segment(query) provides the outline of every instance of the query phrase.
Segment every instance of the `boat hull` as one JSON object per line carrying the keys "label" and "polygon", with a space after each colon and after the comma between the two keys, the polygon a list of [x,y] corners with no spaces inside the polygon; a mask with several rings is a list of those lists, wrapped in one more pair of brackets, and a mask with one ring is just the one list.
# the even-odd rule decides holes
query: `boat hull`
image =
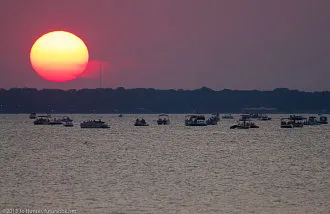
{"label": "boat hull", "polygon": [[143,124],[145,125],[141,124],[134,124],[134,126],[150,126],[147,124]]}
{"label": "boat hull", "polygon": [[169,123],[169,122],[167,119],[166,121],[162,120],[157,120],[157,124],[160,125],[168,125]]}
{"label": "boat hull", "polygon": [[293,126],[291,125],[281,125],[281,128],[293,128]]}
{"label": "boat hull", "polygon": [[186,124],[186,126],[207,126],[207,124]]}

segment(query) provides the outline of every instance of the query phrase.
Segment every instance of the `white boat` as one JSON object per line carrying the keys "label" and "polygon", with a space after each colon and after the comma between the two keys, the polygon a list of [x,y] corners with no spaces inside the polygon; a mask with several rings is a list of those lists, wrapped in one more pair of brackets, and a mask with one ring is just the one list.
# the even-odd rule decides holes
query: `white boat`
{"label": "white boat", "polygon": [[100,120],[88,120],[90,121],[85,121],[81,123],[80,122],[80,127],[83,128],[109,128],[109,125],[104,122]]}
{"label": "white boat", "polygon": [[149,124],[147,124],[147,123],[142,117],[141,119],[137,118],[134,125],[137,126],[149,126]]}
{"label": "white boat", "polygon": [[170,123],[169,116],[170,115],[164,114],[160,114],[158,119],[157,122],[158,125],[168,125]]}
{"label": "white boat", "polygon": [[291,120],[287,118],[282,118],[281,121],[281,128],[293,128],[293,124]]}
{"label": "white boat", "polygon": [[207,125],[205,121],[205,116],[203,115],[186,115],[185,118],[185,125],[188,126],[205,126]]}

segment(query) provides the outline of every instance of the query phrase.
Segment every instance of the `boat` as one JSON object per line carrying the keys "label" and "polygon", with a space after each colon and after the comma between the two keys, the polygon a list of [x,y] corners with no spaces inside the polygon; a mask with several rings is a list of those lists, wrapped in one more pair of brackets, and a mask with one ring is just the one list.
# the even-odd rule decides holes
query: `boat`
{"label": "boat", "polygon": [[253,122],[249,120],[241,120],[243,121],[238,121],[238,123],[237,124],[230,127],[230,129],[246,129],[255,128],[259,128],[259,126],[258,126]]}
{"label": "boat", "polygon": [[228,115],[224,115],[223,114],[222,119],[233,119],[235,118],[231,115],[233,114],[226,114]]}
{"label": "boat", "polygon": [[137,126],[149,126],[146,121],[142,118],[141,119],[137,118],[134,125]]}
{"label": "boat", "polygon": [[50,122],[49,118],[45,117],[39,116],[39,118],[38,118],[34,121],[34,125],[49,125],[50,123]]}
{"label": "boat", "polygon": [[88,120],[90,121],[85,121],[81,123],[80,122],[80,127],[83,128],[109,128],[109,125],[104,122],[100,120]]}
{"label": "boat", "polygon": [[290,117],[288,118],[281,118],[281,128],[300,128],[304,126],[304,122],[301,121],[305,120],[307,119],[301,116],[290,115]]}
{"label": "boat", "polygon": [[266,121],[268,121],[272,119],[273,118],[266,116],[268,115],[261,115],[259,118],[259,120]]}
{"label": "boat", "polygon": [[30,119],[36,119],[37,118],[37,114],[33,112],[34,113],[30,113],[29,118]]}
{"label": "boat", "polygon": [[66,121],[68,122],[63,122],[63,126],[68,127],[73,127],[74,126],[72,121]]}
{"label": "boat", "polygon": [[251,115],[247,114],[242,114],[239,120],[240,121],[247,121],[251,119]]}
{"label": "boat", "polygon": [[305,120],[306,118],[302,116],[298,115],[290,115],[289,118],[290,120],[299,121]]}
{"label": "boat", "polygon": [[293,124],[291,120],[288,118],[281,118],[281,128],[293,128]]}
{"label": "boat", "polygon": [[249,113],[249,118],[258,119],[262,117],[263,116],[259,113],[251,113],[250,115]]}
{"label": "boat", "polygon": [[219,113],[212,113],[211,116],[212,118],[216,119],[217,122],[221,121],[220,120]]}
{"label": "boat", "polygon": [[185,118],[185,125],[188,126],[205,126],[207,125],[205,121],[205,116],[203,115],[186,115]]}
{"label": "boat", "polygon": [[318,122],[321,124],[328,124],[328,120],[326,116],[320,116],[320,118]]}
{"label": "boat", "polygon": [[306,118],[298,115],[299,116],[295,115],[289,115],[291,116],[287,119],[291,120],[288,122],[292,123],[293,127],[297,127],[299,128],[303,127],[304,123],[302,122],[307,119]]}
{"label": "boat", "polygon": [[69,122],[73,122],[73,120],[67,116],[63,116],[61,120],[63,124],[64,123]]}
{"label": "boat", "polygon": [[232,129],[247,129],[254,128],[258,128],[260,127],[255,124],[255,123],[250,120],[250,115],[241,115],[241,117],[236,125],[233,125],[229,128]]}
{"label": "boat", "polygon": [[121,114],[119,114],[118,117],[123,117],[123,115]]}
{"label": "boat", "polygon": [[322,124],[318,121],[317,120],[315,116],[310,116],[309,118],[308,116],[308,120],[307,118],[303,123],[304,125],[308,125],[312,126],[317,125],[319,125]]}
{"label": "boat", "polygon": [[164,114],[160,114],[158,119],[157,122],[158,125],[168,125],[170,123],[169,116],[170,115]]}
{"label": "boat", "polygon": [[209,125],[217,125],[217,124],[219,120],[219,119],[218,115],[216,115],[212,114],[212,116],[206,120],[206,124]]}
{"label": "boat", "polygon": [[49,125],[62,125],[63,124],[62,119],[60,119],[54,118],[50,120]]}

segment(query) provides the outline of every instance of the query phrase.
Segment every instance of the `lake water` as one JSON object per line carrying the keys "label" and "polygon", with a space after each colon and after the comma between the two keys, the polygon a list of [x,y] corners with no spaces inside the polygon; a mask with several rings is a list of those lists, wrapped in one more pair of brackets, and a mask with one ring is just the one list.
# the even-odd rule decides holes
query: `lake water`
{"label": "lake water", "polygon": [[[125,115],[121,119],[116,115],[67,115],[74,119],[75,126],[70,128],[61,126],[34,126],[28,115],[0,115],[0,162],[1,168],[0,191],[0,207],[3,212],[16,213],[2,209],[63,210],[81,213],[222,213],[330,213],[330,169],[329,165],[330,153],[330,125],[313,126],[291,129],[280,129],[279,115],[271,115],[273,121],[255,121],[261,128],[246,130],[230,130],[230,126],[237,122],[233,120],[221,120],[217,126],[184,127],[184,115],[170,115],[171,122],[170,126],[160,126],[156,124],[157,115],[143,115],[150,127],[133,127],[137,115]],[[84,120],[100,118],[110,123],[111,129],[81,129],[78,123]]]}

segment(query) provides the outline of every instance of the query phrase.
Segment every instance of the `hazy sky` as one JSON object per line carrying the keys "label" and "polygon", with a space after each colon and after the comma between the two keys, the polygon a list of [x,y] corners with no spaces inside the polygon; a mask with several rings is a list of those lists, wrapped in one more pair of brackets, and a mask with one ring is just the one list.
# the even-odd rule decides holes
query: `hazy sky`
{"label": "hazy sky", "polygon": [[0,2],[0,25],[1,29],[0,40],[0,88],[23,87],[50,88],[94,88],[99,86],[98,74],[90,75],[65,83],[52,83],[42,79],[33,70],[30,64],[29,53],[34,42],[41,35],[54,30],[64,30],[72,32],[81,38],[88,47],[91,61],[101,61],[110,63],[103,72],[103,87],[147,88],[170,89],[193,89],[205,86],[217,90],[225,88],[234,89],[270,89],[284,87],[311,91],[318,90],[330,90],[330,0],[155,0],[11,0]]}

